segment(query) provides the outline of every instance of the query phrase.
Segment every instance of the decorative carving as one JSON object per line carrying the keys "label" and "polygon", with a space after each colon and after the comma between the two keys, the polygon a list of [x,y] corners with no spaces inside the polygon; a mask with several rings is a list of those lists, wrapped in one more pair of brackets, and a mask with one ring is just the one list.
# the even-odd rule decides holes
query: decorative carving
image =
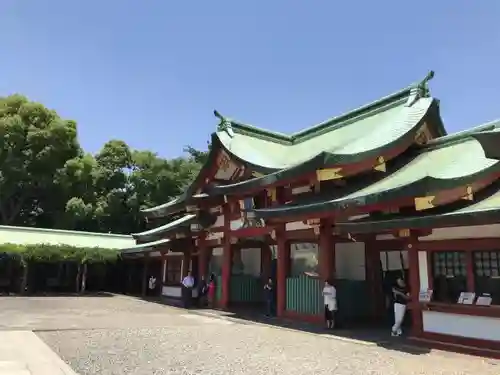
{"label": "decorative carving", "polygon": [[423,145],[427,143],[432,137],[428,126],[425,122],[424,124],[417,132],[414,139],[414,143],[418,145]]}
{"label": "decorative carving", "polygon": [[221,151],[220,152],[218,156],[217,161],[218,168],[224,172],[225,172],[230,168],[231,164],[231,160],[227,154],[225,152]]}
{"label": "decorative carving", "polygon": [[383,156],[379,156],[377,159],[377,163],[373,168],[375,171],[386,172],[386,166],[385,159]]}
{"label": "decorative carving", "polygon": [[466,189],[466,193],[462,198],[463,200],[467,200],[471,201],[474,200],[473,191],[471,186],[467,186]]}
{"label": "decorative carving", "polygon": [[217,131],[220,132],[226,132],[231,138],[234,137],[234,132],[232,128],[232,124],[230,120],[223,116],[216,110],[214,110],[214,115],[218,118],[220,119],[220,123],[217,126]]}
{"label": "decorative carving", "polygon": [[427,97],[430,95],[430,91],[428,87],[428,83],[434,76],[434,71],[430,71],[424,79],[418,83],[413,85],[410,92],[410,95],[405,106],[410,107],[414,104],[421,98]]}

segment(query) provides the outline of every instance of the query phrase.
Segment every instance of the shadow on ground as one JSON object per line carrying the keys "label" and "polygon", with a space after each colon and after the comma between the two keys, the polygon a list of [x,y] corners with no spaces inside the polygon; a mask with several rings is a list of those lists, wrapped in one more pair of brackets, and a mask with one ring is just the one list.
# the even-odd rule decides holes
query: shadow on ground
{"label": "shadow on ground", "polygon": [[[291,320],[269,317],[255,310],[241,309],[234,309],[230,311],[217,310],[198,308],[185,309],[190,313],[233,321],[242,324],[263,324],[279,328],[300,331],[312,334],[316,334],[324,336],[331,336],[335,338],[345,339],[370,343],[389,350],[399,351],[405,353],[413,355],[420,355],[429,353],[431,349],[419,343],[418,345],[410,341],[405,337],[391,337],[389,329],[385,328],[359,327],[361,328],[340,328],[330,331],[319,325]],[[159,298],[142,298],[143,300],[179,308],[183,308],[180,301],[176,300],[167,300]]]}

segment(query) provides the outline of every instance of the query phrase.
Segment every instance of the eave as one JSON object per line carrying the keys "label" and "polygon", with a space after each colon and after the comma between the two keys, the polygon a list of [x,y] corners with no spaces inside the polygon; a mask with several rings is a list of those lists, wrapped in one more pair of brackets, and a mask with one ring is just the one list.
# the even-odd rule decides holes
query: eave
{"label": "eave", "polygon": [[197,222],[197,216],[194,214],[187,214],[182,217],[178,219],[161,226],[139,233],[131,234],[136,239],[143,239],[154,238],[158,236],[164,236],[168,234],[185,231],[189,231],[190,225]]}
{"label": "eave", "polygon": [[497,182],[483,193],[484,196],[479,201],[464,207],[456,209],[451,209],[445,206],[435,210],[430,214],[409,216],[394,215],[390,218],[385,220],[365,219],[341,222],[336,222],[336,230],[340,233],[349,233],[353,234],[362,233],[377,233],[388,232],[400,229],[427,229],[465,226],[484,225],[496,223],[500,223],[500,184]]}
{"label": "eave", "polygon": [[155,248],[160,246],[165,247],[165,246],[169,246],[171,241],[170,239],[161,239],[159,240],[140,244],[127,248],[119,250],[123,257],[123,255],[135,254],[140,253],[144,253],[152,251]]}
{"label": "eave", "polygon": [[[255,217],[267,220],[279,219],[281,217],[301,217],[315,214],[321,216],[328,212],[332,215],[350,215],[379,210],[381,206],[394,208],[411,205],[413,200],[417,210],[425,209],[449,203],[462,198],[467,199],[477,191],[492,183],[500,174],[500,162],[485,158],[480,144],[471,137],[469,133],[464,133],[456,137],[449,136],[445,141],[436,141],[409,162],[400,159],[400,168],[385,178],[353,191],[352,186],[348,192],[346,187],[334,196],[314,196],[308,201],[298,201],[282,206],[254,210]],[[431,200],[427,208],[421,208],[419,202],[426,199]]]}
{"label": "eave", "polygon": [[[474,138],[480,143],[484,151],[486,157],[493,159],[500,160],[500,129],[495,129],[495,128],[490,131],[481,132],[471,135]],[[500,126],[500,121],[497,121],[493,123]]]}

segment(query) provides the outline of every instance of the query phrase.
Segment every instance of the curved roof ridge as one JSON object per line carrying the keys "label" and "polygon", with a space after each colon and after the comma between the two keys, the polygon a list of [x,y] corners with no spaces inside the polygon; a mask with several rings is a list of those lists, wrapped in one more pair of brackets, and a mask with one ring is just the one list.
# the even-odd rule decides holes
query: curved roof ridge
{"label": "curved roof ridge", "polygon": [[491,131],[495,129],[500,128],[500,118],[475,127],[468,129],[430,140],[425,144],[421,146],[422,151],[426,152],[432,149],[448,146],[451,144],[464,142],[472,140],[474,134],[479,133]]}
{"label": "curved roof ridge", "polygon": [[290,144],[302,141],[302,138],[309,136],[315,133],[319,133],[327,127],[338,124],[342,126],[344,121],[350,120],[360,116],[370,114],[381,107],[387,107],[404,100],[408,100],[408,97],[412,97],[412,101],[407,104],[410,106],[420,97],[430,97],[428,85],[428,81],[434,77],[434,72],[430,71],[425,78],[400,90],[337,116],[331,118],[320,123],[291,134],[286,134],[257,127],[253,125],[243,123],[221,115],[218,111],[214,111],[215,116],[221,120],[219,126],[220,130],[225,129],[228,125],[234,126],[235,130],[240,130],[249,132],[278,142]]}

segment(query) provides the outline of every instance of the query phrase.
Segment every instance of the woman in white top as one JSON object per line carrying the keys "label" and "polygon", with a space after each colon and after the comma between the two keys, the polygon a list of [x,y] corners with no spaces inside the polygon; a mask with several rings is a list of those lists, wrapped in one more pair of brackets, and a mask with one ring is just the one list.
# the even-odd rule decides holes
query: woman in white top
{"label": "woman in white top", "polygon": [[336,289],[332,284],[332,283],[327,280],[326,279],[322,293],[324,300],[324,314],[327,328],[330,329],[334,328],[335,322],[335,311],[337,310]]}

